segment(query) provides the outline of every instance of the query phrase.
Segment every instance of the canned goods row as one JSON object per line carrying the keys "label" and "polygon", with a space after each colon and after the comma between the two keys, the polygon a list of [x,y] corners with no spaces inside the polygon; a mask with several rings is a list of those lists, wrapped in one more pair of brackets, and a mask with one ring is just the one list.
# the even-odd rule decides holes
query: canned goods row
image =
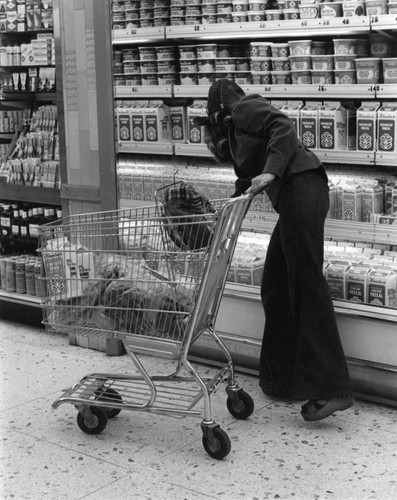
{"label": "canned goods row", "polygon": [[42,259],[29,255],[22,255],[20,256],[5,257],[0,259],[0,288],[8,292],[13,293],[25,294],[40,297],[45,296],[45,280],[42,279],[44,275],[43,272]]}

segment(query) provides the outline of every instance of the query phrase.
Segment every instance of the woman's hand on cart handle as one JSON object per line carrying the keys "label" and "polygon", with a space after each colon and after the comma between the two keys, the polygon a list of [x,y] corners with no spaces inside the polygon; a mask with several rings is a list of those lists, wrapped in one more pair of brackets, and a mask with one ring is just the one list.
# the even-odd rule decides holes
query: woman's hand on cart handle
{"label": "woman's hand on cart handle", "polygon": [[254,196],[262,192],[267,189],[274,180],[276,176],[274,174],[268,173],[263,173],[253,178],[250,190],[248,192],[254,195]]}

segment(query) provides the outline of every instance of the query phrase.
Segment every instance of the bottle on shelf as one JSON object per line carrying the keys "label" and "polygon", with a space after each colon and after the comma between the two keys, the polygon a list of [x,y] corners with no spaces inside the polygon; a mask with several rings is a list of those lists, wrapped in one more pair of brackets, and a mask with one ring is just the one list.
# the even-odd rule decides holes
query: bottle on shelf
{"label": "bottle on shelf", "polygon": [[18,205],[12,205],[13,215],[11,219],[11,225],[10,248],[10,253],[19,253],[22,251],[21,238],[20,230],[21,220],[20,210],[18,209]]}
{"label": "bottle on shelf", "polygon": [[0,254],[5,255],[10,253],[10,249],[11,227],[11,221],[13,214],[11,205],[7,204],[3,204],[0,221]]}

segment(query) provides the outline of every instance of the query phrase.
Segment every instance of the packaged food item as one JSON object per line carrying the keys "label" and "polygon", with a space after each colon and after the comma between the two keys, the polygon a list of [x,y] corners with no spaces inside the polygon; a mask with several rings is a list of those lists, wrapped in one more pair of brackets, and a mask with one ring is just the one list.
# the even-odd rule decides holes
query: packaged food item
{"label": "packaged food item", "polygon": [[366,11],[365,6],[365,0],[345,0],[342,2],[343,16],[344,17],[348,17],[361,16],[365,15]]}
{"label": "packaged food item", "polygon": [[360,303],[367,303],[367,281],[368,275],[371,270],[370,264],[356,263],[349,267],[349,268],[346,272],[346,299],[353,302]]}
{"label": "packaged food item", "polygon": [[374,218],[376,214],[380,214],[383,212],[384,202],[384,192],[382,186],[377,181],[367,182],[362,183],[362,222],[374,222]]}
{"label": "packaged food item", "polygon": [[391,83],[397,83],[397,58],[395,57],[393,58],[382,58],[383,75],[383,79],[384,83],[388,84]]}
{"label": "packaged food item", "polygon": [[365,0],[365,2],[366,12],[368,16],[373,16],[386,14],[388,13],[387,4],[387,0]]}
{"label": "packaged food item", "polygon": [[298,138],[302,137],[301,136],[301,110],[304,105],[303,101],[287,101],[286,105],[282,107],[282,111],[289,117],[295,128]]}
{"label": "packaged food item", "polygon": [[375,150],[376,138],[377,112],[380,106],[379,101],[363,101],[357,112],[357,151],[371,151]]}
{"label": "packaged food item", "polygon": [[170,124],[169,107],[161,100],[150,100],[144,109],[145,123],[145,140],[148,142],[170,142],[171,138],[170,131]]}
{"label": "packaged food item", "polygon": [[180,106],[170,106],[169,110],[170,118],[170,122],[171,138],[172,142],[183,143],[187,142],[186,133],[186,107],[182,105]]}
{"label": "packaged food item", "polygon": [[397,102],[384,102],[382,106],[377,111],[377,150],[381,152],[387,152],[389,153],[397,151]]}
{"label": "packaged food item", "polygon": [[290,62],[291,70],[310,70],[312,67],[312,56],[305,56],[307,55],[299,56],[292,56],[292,54],[289,58]]}
{"label": "packaged food item", "polygon": [[307,101],[305,106],[301,110],[301,140],[304,146],[310,149],[316,149],[318,146],[318,129],[319,125],[318,122],[319,110],[322,104],[321,102],[315,101]]}
{"label": "packaged food item", "polygon": [[321,17],[324,18],[329,18],[342,17],[342,2],[322,2],[324,3],[320,3],[320,7]]}
{"label": "packaged food item", "polygon": [[320,12],[318,3],[310,3],[304,2],[306,3],[300,3],[299,6],[300,18],[303,19],[311,19],[319,17]]}
{"label": "packaged food item", "polygon": [[189,143],[194,144],[205,144],[205,127],[197,123],[197,118],[205,116],[207,112],[206,107],[206,100],[194,100],[191,106],[188,106],[187,111],[188,135],[187,139]]}
{"label": "packaged food item", "polygon": [[362,221],[362,187],[358,184],[353,181],[345,183],[343,187],[342,196],[342,220],[354,222],[355,221]]}
{"label": "packaged food item", "polygon": [[295,71],[291,71],[291,75],[292,83],[296,85],[308,85],[312,83],[311,71],[309,70],[293,70]]}
{"label": "packaged food item", "polygon": [[380,80],[381,58],[361,58],[355,59],[356,75],[357,79],[357,83],[361,84],[361,83],[365,84],[378,83]]}
{"label": "packaged food item", "polygon": [[334,68],[334,56],[332,55],[312,55],[311,58],[312,69],[315,70],[333,70]]}
{"label": "packaged food item", "polygon": [[311,53],[312,40],[290,40],[292,41],[288,41],[288,43],[290,55],[295,56],[300,56],[304,55],[308,56],[312,54]]}
{"label": "packaged food item", "polygon": [[343,150],[347,149],[347,116],[346,109],[337,101],[325,101],[318,111],[319,119],[319,148],[325,150]]}
{"label": "packaged food item", "polygon": [[324,271],[324,273],[329,289],[332,299],[340,299],[344,300],[346,297],[346,274],[350,266],[347,261],[331,261]]}
{"label": "packaged food item", "polygon": [[377,306],[382,306],[396,308],[397,306],[397,275],[393,269],[389,267],[379,267],[371,269],[368,275],[367,284],[367,291],[368,303]]}

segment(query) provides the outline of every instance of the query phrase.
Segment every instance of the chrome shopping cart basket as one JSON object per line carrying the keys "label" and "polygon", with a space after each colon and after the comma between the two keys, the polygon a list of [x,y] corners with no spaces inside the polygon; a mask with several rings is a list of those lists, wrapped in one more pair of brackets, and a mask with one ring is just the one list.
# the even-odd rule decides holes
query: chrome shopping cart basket
{"label": "chrome shopping cart basket", "polygon": [[[121,340],[136,369],[133,373],[94,373],[86,375],[54,401],[53,409],[66,402],[74,405],[78,411],[77,424],[86,434],[99,434],[106,426],[109,418],[113,418],[122,410],[140,411],[178,417],[192,416],[201,417],[202,440],[204,448],[211,457],[221,459],[229,454],[231,446],[229,437],[211,417],[211,396],[220,382],[226,382],[227,408],[234,417],[244,420],[252,414],[254,407],[252,397],[237,385],[232,356],[215,331],[214,326],[228,271],[242,223],[254,194],[250,194],[217,203],[215,212],[202,215],[170,217],[162,209],[161,191],[156,206],[76,215],[40,227],[40,252],[44,263],[46,296],[42,299],[43,321],[47,328],[54,331],[91,337],[97,336]],[[202,377],[188,359],[190,347],[206,331],[226,360],[211,379]],[[174,360],[170,375],[149,374],[144,365],[146,355]],[[193,245],[180,244],[191,240],[194,234],[197,238]],[[196,407],[203,400],[202,410]]]}

